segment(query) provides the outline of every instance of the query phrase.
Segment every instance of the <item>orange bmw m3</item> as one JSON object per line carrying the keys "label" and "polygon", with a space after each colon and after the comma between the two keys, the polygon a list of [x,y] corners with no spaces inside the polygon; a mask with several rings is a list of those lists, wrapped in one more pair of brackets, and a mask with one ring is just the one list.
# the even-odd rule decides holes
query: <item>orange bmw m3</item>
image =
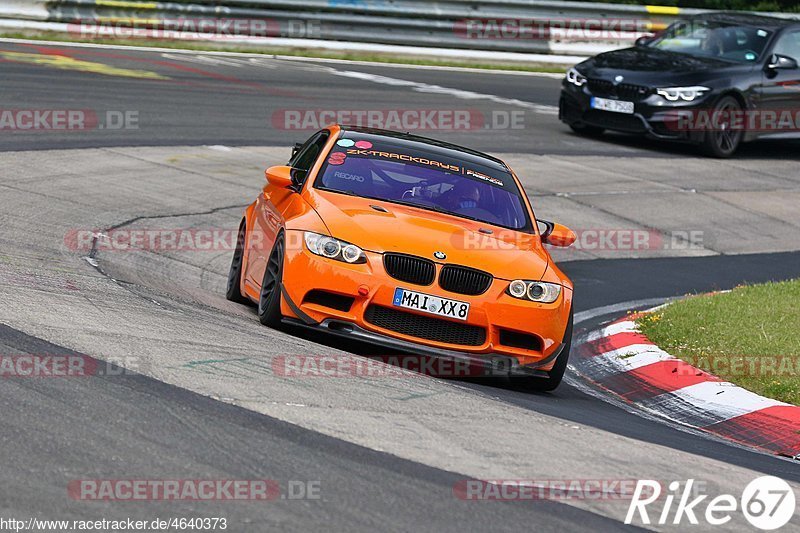
{"label": "orange bmw m3", "polygon": [[363,341],[405,353],[457,359],[481,366],[487,374],[522,377],[531,390],[554,390],[561,381],[568,361],[572,328],[573,283],[556,266],[543,244],[570,246],[576,235],[564,226],[537,219],[515,174],[502,160],[470,149],[414,135],[373,129],[335,125],[319,131],[296,149],[287,165],[268,168],[262,194],[245,209],[229,274],[226,297],[234,302],[257,302],[260,322],[274,328],[286,323]]}

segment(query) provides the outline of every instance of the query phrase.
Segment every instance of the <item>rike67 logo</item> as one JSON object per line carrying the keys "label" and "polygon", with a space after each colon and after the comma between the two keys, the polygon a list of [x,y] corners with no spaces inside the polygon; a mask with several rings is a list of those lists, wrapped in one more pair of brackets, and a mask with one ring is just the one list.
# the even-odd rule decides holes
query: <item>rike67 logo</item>
{"label": "rike67 logo", "polygon": [[[750,525],[758,529],[768,531],[776,530],[786,525],[793,517],[796,507],[795,495],[791,486],[784,480],[771,476],[762,476],[752,481],[746,486],[739,499],[730,494],[719,495],[709,500],[707,494],[698,494],[694,486],[694,479],[689,479],[683,485],[678,481],[669,482],[667,494],[662,494],[662,485],[656,480],[638,480],[625,520],[625,524],[640,523],[644,525],[656,524],[661,525],[699,524],[701,519],[714,526],[722,526],[731,521],[734,513],[741,512]],[[652,515],[648,513],[648,506],[663,499],[663,504],[660,513],[651,508]]]}

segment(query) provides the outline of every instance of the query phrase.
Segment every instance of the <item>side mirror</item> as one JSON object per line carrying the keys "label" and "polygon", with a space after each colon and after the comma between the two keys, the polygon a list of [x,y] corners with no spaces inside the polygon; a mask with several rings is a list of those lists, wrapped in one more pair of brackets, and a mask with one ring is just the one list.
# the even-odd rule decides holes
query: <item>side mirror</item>
{"label": "side mirror", "polygon": [[767,69],[772,70],[783,70],[798,69],[798,62],[794,58],[787,56],[779,54],[773,54],[770,58],[767,65]]}
{"label": "side mirror", "polygon": [[546,227],[541,233],[541,238],[543,242],[554,246],[563,247],[569,247],[576,241],[577,235],[570,229],[563,225],[543,220],[538,221]]}
{"label": "side mirror", "polygon": [[651,35],[644,35],[639,37],[635,40],[634,45],[637,47],[643,47],[647,45],[653,38],[655,36]]}
{"label": "side mirror", "polygon": [[273,186],[281,188],[288,188],[293,186],[293,182],[291,172],[292,172],[292,168],[288,166],[274,166],[266,169],[265,174],[267,181]]}

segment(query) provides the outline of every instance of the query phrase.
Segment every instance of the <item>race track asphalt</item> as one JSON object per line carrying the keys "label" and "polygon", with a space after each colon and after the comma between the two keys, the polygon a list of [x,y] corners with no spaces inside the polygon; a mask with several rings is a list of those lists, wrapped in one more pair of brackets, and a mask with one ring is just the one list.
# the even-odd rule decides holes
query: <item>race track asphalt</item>
{"label": "race track asphalt", "polygon": [[[482,118],[522,111],[522,128],[425,133],[491,152],[552,157],[560,162],[593,157],[624,159],[647,176],[650,162],[695,158],[691,148],[617,136],[592,141],[575,136],[553,116],[560,80],[530,75],[476,73],[282,59],[217,57],[204,54],[92,49],[0,42],[1,97],[5,109],[89,109],[102,117],[108,112],[135,112],[136,129],[1,133],[0,221],[0,355],[81,353],[101,360],[137,362],[132,372],[76,379],[2,379],[3,467],[1,516],[59,518],[226,516],[233,531],[330,529],[335,531],[486,530],[621,530],[626,504],[615,501],[471,502],[454,498],[453,485],[463,479],[703,479],[718,492],[738,492],[759,473],[781,476],[800,487],[798,464],[713,440],[661,421],[648,419],[606,401],[572,376],[553,394],[530,395],[507,383],[414,378],[307,381],[282,378],[269,370],[277,357],[287,354],[370,354],[371,349],[297,332],[273,332],[260,326],[250,308],[233,305],[221,297],[229,251],[198,253],[99,253],[97,271],[63,239],[72,229],[104,229],[131,220],[125,227],[235,228],[243,207],[259,189],[264,166],[286,154],[291,143],[311,133],[279,128],[286,111],[397,109],[469,110]],[[576,285],[577,328],[588,328],[612,316],[605,307],[732,287],[736,284],[799,277],[799,252],[736,254],[727,242],[694,257],[641,256],[636,253],[561,263]],[[320,482],[322,499],[266,502],[87,502],[68,499],[66,485],[72,479],[277,479],[284,488],[291,481]],[[791,176],[798,145],[785,141],[750,145],[742,152],[742,183],[758,168],[784,180],[780,195],[798,194]],[[697,189],[721,167],[717,161],[692,159]],[[748,524],[739,516],[730,526],[744,530]],[[796,222],[790,213],[782,218],[788,229]]]}

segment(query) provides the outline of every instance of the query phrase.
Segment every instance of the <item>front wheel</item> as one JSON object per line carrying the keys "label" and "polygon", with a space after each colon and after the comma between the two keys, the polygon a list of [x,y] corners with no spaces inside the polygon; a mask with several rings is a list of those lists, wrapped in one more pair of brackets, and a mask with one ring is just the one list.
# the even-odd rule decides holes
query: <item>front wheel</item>
{"label": "front wheel", "polygon": [[264,325],[274,328],[279,328],[282,317],[280,309],[281,305],[281,288],[285,248],[284,241],[284,236],[282,232],[277,238],[270,255],[267,264],[261,286],[258,307],[258,315],[260,322]]}
{"label": "front wheel", "polygon": [[548,372],[548,378],[532,377],[514,378],[519,380],[518,384],[527,391],[532,392],[547,392],[555,390],[561,383],[567,366],[571,348],[571,342],[573,330],[573,314],[571,309],[570,315],[563,339],[564,346],[562,351],[557,358],[553,368]]}
{"label": "front wheel", "polygon": [[709,156],[719,158],[727,158],[733,155],[741,142],[744,132],[739,128],[734,127],[735,117],[741,113],[742,107],[737,99],[732,96],[723,96],[716,104],[712,112],[712,119],[713,129],[706,130],[701,146],[702,151]]}

